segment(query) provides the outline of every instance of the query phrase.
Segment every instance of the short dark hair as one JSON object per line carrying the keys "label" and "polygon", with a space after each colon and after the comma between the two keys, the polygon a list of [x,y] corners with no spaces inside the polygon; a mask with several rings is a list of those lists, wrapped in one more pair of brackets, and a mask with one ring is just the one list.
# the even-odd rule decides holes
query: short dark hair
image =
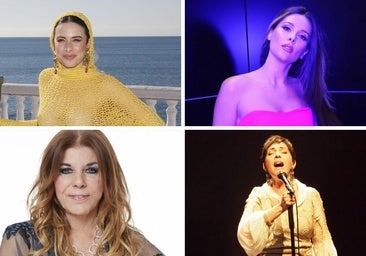
{"label": "short dark hair", "polygon": [[261,163],[264,163],[267,152],[270,146],[274,144],[283,143],[281,142],[285,143],[292,157],[293,161],[296,161],[296,155],[295,150],[292,144],[289,139],[286,138],[279,135],[273,135],[266,139],[266,140],[263,145],[261,153]]}

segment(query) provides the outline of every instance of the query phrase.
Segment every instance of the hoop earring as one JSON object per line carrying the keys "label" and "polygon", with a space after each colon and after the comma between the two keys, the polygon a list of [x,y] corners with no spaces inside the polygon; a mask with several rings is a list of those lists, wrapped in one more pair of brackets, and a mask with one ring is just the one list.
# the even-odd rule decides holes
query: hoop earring
{"label": "hoop earring", "polygon": [[88,73],[89,64],[90,60],[90,54],[88,50],[85,55],[83,60],[83,64],[85,67],[85,73]]}
{"label": "hoop earring", "polygon": [[54,74],[57,74],[58,70],[57,71],[58,66],[57,57],[55,53],[54,54],[53,58],[54,68]]}

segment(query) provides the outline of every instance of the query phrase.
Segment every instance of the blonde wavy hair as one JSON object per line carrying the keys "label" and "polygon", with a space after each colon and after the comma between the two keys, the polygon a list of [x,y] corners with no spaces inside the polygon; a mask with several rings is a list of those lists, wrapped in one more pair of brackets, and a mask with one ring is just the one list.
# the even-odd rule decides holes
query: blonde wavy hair
{"label": "blonde wavy hair", "polygon": [[31,256],[39,256],[53,249],[56,255],[74,255],[75,253],[69,238],[71,228],[65,214],[65,211],[58,201],[55,192],[54,182],[59,174],[59,169],[63,159],[66,150],[71,147],[80,145],[91,148],[97,156],[98,164],[103,181],[104,192],[98,206],[97,224],[103,232],[98,245],[98,253],[101,255],[137,255],[141,246],[139,232],[130,224],[131,220],[131,210],[128,189],[123,172],[111,144],[105,135],[100,130],[62,130],[56,134],[45,149],[42,157],[39,174],[28,196],[28,205],[32,222],[36,233],[43,247],[39,250],[32,252]]}

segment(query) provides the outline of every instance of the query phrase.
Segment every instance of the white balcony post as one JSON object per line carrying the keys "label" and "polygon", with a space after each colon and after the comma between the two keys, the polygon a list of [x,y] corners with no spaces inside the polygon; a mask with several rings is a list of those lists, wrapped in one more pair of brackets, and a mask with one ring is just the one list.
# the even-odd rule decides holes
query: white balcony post
{"label": "white balcony post", "polygon": [[6,119],[8,119],[8,96],[3,94],[1,97],[2,111],[2,117]]}
{"label": "white balcony post", "polygon": [[39,103],[39,97],[37,96],[31,96],[31,119],[36,119],[38,115]]}
{"label": "white balcony post", "polygon": [[177,111],[176,106],[178,102],[179,101],[173,100],[167,100],[167,102],[168,106],[166,110],[167,116],[167,126],[174,126],[176,123],[176,117]]}
{"label": "white balcony post", "polygon": [[[166,124],[171,126],[176,124],[177,109],[176,108],[177,103],[181,100],[181,91],[180,87],[168,86],[140,85],[127,85],[137,97],[145,101],[148,106],[157,113],[156,105],[158,100],[165,101],[168,106],[166,110],[167,117]],[[9,106],[8,105],[8,95],[14,95],[16,100],[16,119],[20,120],[24,120],[25,114],[25,97],[30,97],[31,104],[30,109],[26,109],[28,115],[29,111],[32,119],[37,119],[39,108],[39,91],[38,84],[3,83],[2,89],[2,95],[0,105],[2,108],[2,117],[8,119]]]}
{"label": "white balcony post", "polygon": [[25,97],[23,96],[18,96],[17,94],[16,99],[16,119],[19,120],[24,120],[24,116],[25,104],[24,105]]}
{"label": "white balcony post", "polygon": [[156,108],[155,108],[157,101],[158,100],[148,99],[147,98],[146,103],[152,110],[156,112]]}

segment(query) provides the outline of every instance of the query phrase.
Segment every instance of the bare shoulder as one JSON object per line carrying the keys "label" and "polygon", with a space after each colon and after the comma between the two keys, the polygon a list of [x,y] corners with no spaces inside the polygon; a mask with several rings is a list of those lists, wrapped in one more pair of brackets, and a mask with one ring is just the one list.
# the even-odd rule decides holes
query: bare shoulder
{"label": "bare shoulder", "polygon": [[250,77],[251,75],[251,73],[244,73],[246,74],[235,75],[237,76],[232,76],[224,80],[221,86],[221,89],[222,91],[226,91],[228,93],[242,93],[246,91],[246,90],[250,90],[252,83],[252,81]]}
{"label": "bare shoulder", "polygon": [[251,94],[253,86],[251,80],[248,76],[251,73],[246,73],[239,75],[233,76],[225,79],[221,86],[219,94],[216,100],[213,124],[216,125],[236,125],[238,119],[238,115],[241,111],[239,109],[242,101],[247,101],[247,99]]}

